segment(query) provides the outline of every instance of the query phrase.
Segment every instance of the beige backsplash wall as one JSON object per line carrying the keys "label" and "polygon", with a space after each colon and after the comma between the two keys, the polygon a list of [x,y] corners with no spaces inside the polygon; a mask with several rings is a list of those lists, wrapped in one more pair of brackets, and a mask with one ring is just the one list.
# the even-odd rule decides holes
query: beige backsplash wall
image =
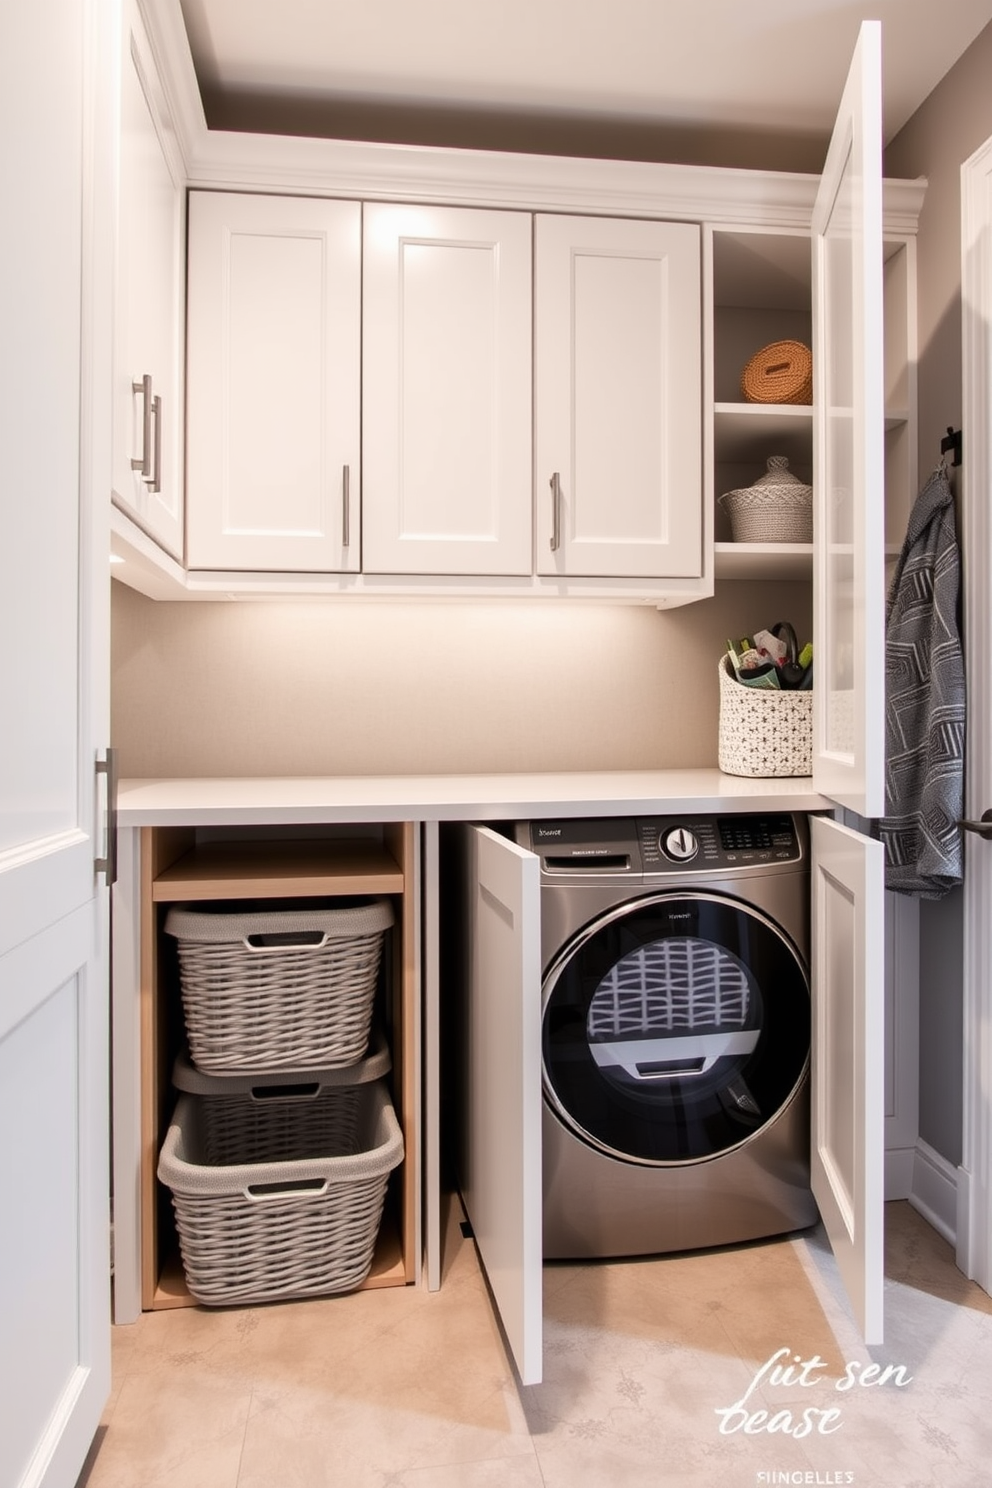
{"label": "beige backsplash wall", "polygon": [[804,584],[721,583],[716,598],[674,610],[550,602],[457,603],[353,601],[154,602],[116,582],[113,586],[112,727],[124,777],[304,775],[672,768],[717,763],[717,662],[727,637],[790,618],[804,640],[810,636],[810,588]]}

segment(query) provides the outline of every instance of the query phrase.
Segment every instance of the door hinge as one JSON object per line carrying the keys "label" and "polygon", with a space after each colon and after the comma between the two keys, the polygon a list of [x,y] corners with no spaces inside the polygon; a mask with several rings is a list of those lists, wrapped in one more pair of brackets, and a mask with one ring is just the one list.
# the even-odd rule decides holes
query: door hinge
{"label": "door hinge", "polygon": [[94,858],[94,869],[96,874],[105,874],[108,888],[117,881],[117,835],[118,751],[113,748],[107,748],[104,759],[95,761],[96,776],[106,776],[106,805],[105,856]]}

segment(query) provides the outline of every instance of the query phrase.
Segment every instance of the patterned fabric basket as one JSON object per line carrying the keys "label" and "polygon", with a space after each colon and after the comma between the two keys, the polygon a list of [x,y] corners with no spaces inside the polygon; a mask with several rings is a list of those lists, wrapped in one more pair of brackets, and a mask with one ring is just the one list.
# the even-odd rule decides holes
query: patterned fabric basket
{"label": "patterned fabric basket", "polygon": [[213,1074],[340,1067],[354,1063],[365,1054],[385,930],[393,923],[393,911],[387,899],[330,909],[278,910],[232,914],[174,905],[166,919],[165,930],[177,939],[182,997],[191,1056],[198,1069]]}
{"label": "patterned fabric basket", "polygon": [[724,654],[719,663],[720,704],[718,765],[725,774],[750,777],[809,776],[812,769],[812,691],[787,691],[746,687],[734,677],[728,657]]}
{"label": "patterned fabric basket", "polygon": [[[360,1286],[371,1268],[390,1173],[404,1159],[403,1137],[383,1080],[359,1085],[331,1085],[295,1094],[277,1086],[279,1093],[260,1101],[251,1096],[181,1094],[160,1155],[158,1178],[171,1189],[184,1269],[191,1296],[205,1305],[241,1304],[343,1292]],[[240,1118],[230,1102],[241,1104]],[[210,1110],[216,1100],[224,1109]]]}

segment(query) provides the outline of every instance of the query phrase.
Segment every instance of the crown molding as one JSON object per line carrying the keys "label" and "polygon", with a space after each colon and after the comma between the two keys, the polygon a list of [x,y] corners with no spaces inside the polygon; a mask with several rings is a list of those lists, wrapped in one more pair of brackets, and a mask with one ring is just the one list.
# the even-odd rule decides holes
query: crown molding
{"label": "crown molding", "polygon": [[[728,227],[759,224],[766,228],[809,230],[818,179],[817,175],[359,142],[214,131],[208,129],[178,0],[138,0],[181,146],[189,187],[382,200],[684,220]],[[888,181],[884,191],[885,228],[892,235],[915,234],[925,181]]]}

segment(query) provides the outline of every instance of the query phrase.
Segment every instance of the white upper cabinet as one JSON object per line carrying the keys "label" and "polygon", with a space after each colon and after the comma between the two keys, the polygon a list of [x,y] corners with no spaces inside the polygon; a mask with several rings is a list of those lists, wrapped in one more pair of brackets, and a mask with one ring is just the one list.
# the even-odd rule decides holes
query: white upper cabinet
{"label": "white upper cabinet", "polygon": [[[882,244],[878,126],[852,110],[863,84],[852,80],[815,213],[809,178],[768,173],[267,137],[211,132],[188,115],[171,77],[158,83],[136,20],[125,53],[114,497],[158,543],[121,518],[113,524],[124,580],[160,599],[220,592],[569,597],[669,606],[710,597],[719,579],[808,579],[818,556],[817,687],[830,704],[818,710],[817,786],[866,815],[879,813],[881,687],[869,703],[857,686],[877,662],[882,599],[880,532],[896,552],[915,487],[914,240],[922,183],[887,182]],[[786,455],[793,473],[821,498],[816,529],[735,531],[718,498],[761,477],[770,455]],[[813,343],[818,434],[814,459],[813,407],[744,402],[740,374],[752,354],[781,338]],[[179,419],[184,165],[190,172],[185,445]],[[170,56],[153,7],[145,13],[157,58]],[[165,126],[170,99],[181,146]],[[159,372],[161,343],[172,358],[172,371]],[[811,227],[817,236],[815,276],[808,251]],[[885,386],[885,433],[876,409]]]}
{"label": "white upper cabinet", "polygon": [[863,24],[824,168],[813,219],[814,315],[814,507],[816,691],[813,774],[818,790],[868,819],[884,815],[884,501],[885,479],[880,25],[873,22]]}
{"label": "white upper cabinet", "polygon": [[363,333],[363,570],[370,574],[529,575],[532,570],[531,487],[531,217],[526,213],[375,204],[365,206]]}
{"label": "white upper cabinet", "polygon": [[700,230],[695,225],[563,216],[539,216],[536,221],[535,308],[535,506],[538,574],[619,577],[695,577],[703,573],[701,418]]}
{"label": "white upper cabinet", "polygon": [[183,289],[185,273],[185,180],[181,157],[150,57],[149,45],[135,5],[127,4],[123,20],[119,129],[113,440],[113,491],[115,502],[177,559],[183,557]]}
{"label": "white upper cabinet", "polygon": [[360,341],[361,211],[358,203],[194,191],[189,208],[187,495],[189,569],[307,572],[357,572],[360,566]]}

